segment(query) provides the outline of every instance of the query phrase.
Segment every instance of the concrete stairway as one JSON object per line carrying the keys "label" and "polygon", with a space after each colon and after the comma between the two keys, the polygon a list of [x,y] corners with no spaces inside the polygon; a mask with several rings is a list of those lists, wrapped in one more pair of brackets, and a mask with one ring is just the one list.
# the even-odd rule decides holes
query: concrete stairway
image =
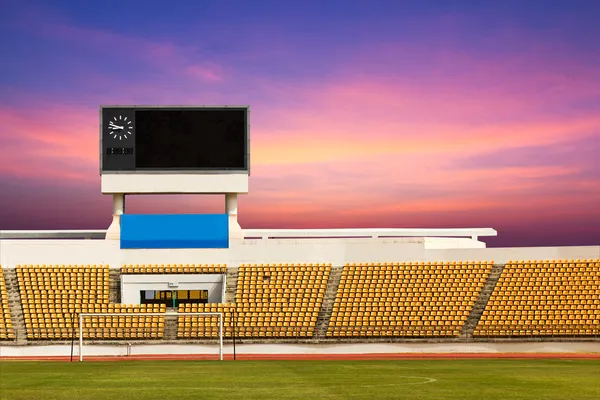
{"label": "concrete stairway", "polygon": [[[165,340],[176,340],[177,338],[178,320],[178,316],[165,316],[165,320],[164,337]],[[167,308],[166,312],[176,312],[179,310],[176,308]]]}
{"label": "concrete stairway", "polygon": [[505,266],[503,265],[494,265],[491,272],[482,289],[469,315],[465,324],[462,329],[460,336],[462,338],[471,338],[474,330],[475,329],[486,306],[495,288],[501,274]]}
{"label": "concrete stairway", "polygon": [[27,343],[26,331],[21,300],[16,272],[16,269],[12,268],[3,269],[5,280],[8,297],[9,307],[12,322],[17,345],[23,345]]}
{"label": "concrete stairway", "polygon": [[226,274],[226,289],[225,298],[222,302],[227,304],[236,302],[235,296],[236,294],[238,278],[238,274],[239,268],[234,268],[228,267]]}
{"label": "concrete stairway", "polygon": [[314,337],[318,339],[324,339],[326,336],[328,326],[337,293],[343,270],[343,267],[339,266],[335,267],[332,267],[329,277],[325,294],[318,316],[315,330]]}
{"label": "concrete stairway", "polygon": [[121,269],[115,269],[111,268],[109,274],[110,283],[109,284],[109,302],[112,304],[116,304],[121,302]]}

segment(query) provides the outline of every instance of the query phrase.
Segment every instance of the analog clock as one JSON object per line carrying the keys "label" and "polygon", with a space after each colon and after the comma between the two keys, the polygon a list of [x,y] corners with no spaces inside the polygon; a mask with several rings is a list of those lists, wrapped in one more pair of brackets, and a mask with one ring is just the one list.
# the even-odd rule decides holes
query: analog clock
{"label": "analog clock", "polygon": [[109,133],[113,138],[118,140],[122,140],[126,139],[132,135],[133,129],[133,123],[131,119],[126,116],[118,115],[109,120],[108,127]]}

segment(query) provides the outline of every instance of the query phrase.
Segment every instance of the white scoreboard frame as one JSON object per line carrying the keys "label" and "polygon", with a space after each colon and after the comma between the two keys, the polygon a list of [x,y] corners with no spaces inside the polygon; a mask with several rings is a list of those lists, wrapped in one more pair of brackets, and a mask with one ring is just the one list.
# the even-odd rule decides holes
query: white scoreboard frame
{"label": "white scoreboard frame", "polygon": [[118,194],[122,193],[131,194],[219,194],[234,193],[247,194],[249,189],[249,176],[245,173],[216,174],[194,173],[104,173],[101,177],[101,194]]}
{"label": "white scoreboard frame", "polygon": [[102,164],[102,109],[107,108],[186,108],[194,109],[203,108],[247,108],[247,153],[248,171],[229,171],[225,170],[205,171],[145,171],[141,170],[133,171],[101,171],[101,194],[108,194],[225,194],[230,193],[247,194],[249,190],[250,160],[250,106],[246,105],[239,106],[235,105],[100,105],[100,160]]}

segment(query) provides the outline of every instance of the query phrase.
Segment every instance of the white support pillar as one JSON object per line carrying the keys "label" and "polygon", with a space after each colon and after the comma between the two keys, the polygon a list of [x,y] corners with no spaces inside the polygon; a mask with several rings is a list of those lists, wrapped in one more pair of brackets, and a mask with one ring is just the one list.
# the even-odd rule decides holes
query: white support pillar
{"label": "white support pillar", "polygon": [[125,210],[125,194],[121,193],[116,193],[118,194],[113,194],[113,218],[112,222],[107,231],[105,239],[108,240],[120,240],[120,234],[121,216]]}
{"label": "white support pillar", "polygon": [[238,213],[238,203],[237,199],[238,195],[237,193],[225,193],[225,206],[226,212],[228,216],[229,222],[229,226],[230,238],[240,239],[243,238],[243,233],[237,219]]}

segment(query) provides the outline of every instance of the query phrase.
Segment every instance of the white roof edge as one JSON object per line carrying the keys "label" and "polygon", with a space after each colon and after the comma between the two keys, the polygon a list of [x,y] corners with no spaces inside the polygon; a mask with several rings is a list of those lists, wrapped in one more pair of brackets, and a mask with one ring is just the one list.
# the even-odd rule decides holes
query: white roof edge
{"label": "white roof edge", "polygon": [[[316,238],[323,237],[378,237],[382,236],[397,237],[464,237],[497,236],[497,231],[491,228],[463,228],[441,229],[397,228],[370,228],[364,229],[352,228],[350,229],[246,229],[242,231],[245,238],[259,237],[264,238],[272,237],[277,238],[312,237]],[[96,238],[103,238],[107,230],[1,230],[0,238],[7,239],[79,238],[85,237]]]}

